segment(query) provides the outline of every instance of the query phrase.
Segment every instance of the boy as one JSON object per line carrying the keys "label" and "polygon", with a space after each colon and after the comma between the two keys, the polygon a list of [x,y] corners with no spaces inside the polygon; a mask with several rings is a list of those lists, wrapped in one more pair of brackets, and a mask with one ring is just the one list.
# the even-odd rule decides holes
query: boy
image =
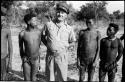
{"label": "boy", "polygon": [[35,14],[27,14],[26,16],[25,14],[24,21],[26,22],[27,26],[28,27],[24,30],[20,32],[19,37],[19,41],[20,53],[21,59],[22,57],[23,66],[24,80],[29,81],[36,81],[36,74],[38,70],[38,65],[39,63],[38,58],[40,54],[39,55],[39,51],[41,40],[41,30],[40,30],[37,28],[38,22],[37,23],[38,20]]}
{"label": "boy", "polygon": [[[106,74],[107,72],[108,74],[108,81],[110,82],[114,82],[115,76],[116,71],[117,73],[117,63],[121,57],[122,56],[123,48],[122,44],[120,39],[115,36],[118,31],[119,28],[117,24],[111,23],[110,23],[108,28],[107,29],[107,37],[102,39],[100,43],[100,63],[99,67],[100,65],[99,72],[99,81],[104,81]],[[117,54],[118,52],[118,56]]]}
{"label": "boy", "polygon": [[100,46],[99,43],[100,45],[100,40],[101,36],[99,31],[95,30],[94,26],[93,28],[94,21],[91,19],[87,19],[86,21],[87,29],[83,30],[82,29],[79,33],[78,45],[77,52],[77,61],[78,67],[80,71],[80,82],[83,81],[84,81],[85,77],[85,73],[87,68],[88,70],[88,81],[92,81],[93,80],[93,76],[95,71],[95,68],[97,61],[99,53]]}

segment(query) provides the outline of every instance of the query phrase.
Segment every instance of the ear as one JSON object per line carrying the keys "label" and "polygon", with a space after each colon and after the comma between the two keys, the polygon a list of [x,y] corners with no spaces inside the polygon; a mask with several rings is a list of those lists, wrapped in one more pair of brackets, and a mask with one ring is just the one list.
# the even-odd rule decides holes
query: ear
{"label": "ear", "polygon": [[30,24],[30,21],[28,21],[28,24]]}

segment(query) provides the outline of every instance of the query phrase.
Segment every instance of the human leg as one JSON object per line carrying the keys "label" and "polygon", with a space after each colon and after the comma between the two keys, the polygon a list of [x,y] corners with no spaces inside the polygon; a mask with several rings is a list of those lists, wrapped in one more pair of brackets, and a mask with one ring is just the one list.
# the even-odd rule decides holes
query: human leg
{"label": "human leg", "polygon": [[117,72],[117,68],[115,68],[109,71],[108,72],[108,82],[114,82],[115,78],[115,73]]}
{"label": "human leg", "polygon": [[59,55],[55,57],[55,70],[57,73],[57,77],[58,75],[57,81],[67,81],[67,76],[68,66],[67,53],[65,52],[62,53],[62,52],[56,54],[60,54]]}
{"label": "human leg", "polygon": [[31,63],[32,63],[31,66],[31,77],[32,81],[36,81],[37,80],[36,75],[38,71],[39,62],[38,58],[37,60],[32,60]]}
{"label": "human leg", "polygon": [[25,81],[31,81],[31,73],[30,75],[31,71],[31,67],[29,63],[29,61],[26,61],[28,60],[24,58],[23,61],[23,65],[22,63],[23,68],[24,80]]}
{"label": "human leg", "polygon": [[125,81],[125,61],[122,66],[122,82]]}
{"label": "human leg", "polygon": [[99,71],[99,82],[104,82],[106,74],[106,70],[105,72],[100,66]]}
{"label": "human leg", "polygon": [[85,66],[81,66],[79,70],[79,74],[80,74],[79,78],[79,82],[83,82],[85,78],[86,67]]}
{"label": "human leg", "polygon": [[47,50],[46,61],[46,72],[47,80],[50,81],[55,81],[54,68],[54,60],[52,55],[54,54],[52,53],[48,51]]}
{"label": "human leg", "polygon": [[6,62],[6,58],[2,58],[4,59],[1,59],[1,80],[4,81],[7,79],[7,71]]}
{"label": "human leg", "polygon": [[92,66],[92,64],[88,66],[88,81],[90,81],[88,82],[93,81],[94,71],[95,73],[95,67]]}

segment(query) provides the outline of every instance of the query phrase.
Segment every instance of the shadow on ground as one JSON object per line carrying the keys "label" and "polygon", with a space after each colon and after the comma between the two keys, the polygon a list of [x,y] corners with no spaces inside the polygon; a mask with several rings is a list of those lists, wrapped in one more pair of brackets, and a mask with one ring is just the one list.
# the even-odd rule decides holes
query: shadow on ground
{"label": "shadow on ground", "polygon": [[[23,73],[22,71],[17,71],[13,70],[9,72],[8,75],[8,81],[23,81],[24,80]],[[46,78],[45,73],[40,72],[41,73],[39,73],[36,75],[38,79],[39,77],[38,81],[43,82],[47,82]],[[68,78],[67,80],[71,82],[78,82],[78,81],[69,77]]]}
{"label": "shadow on ground", "polygon": [[[24,81],[23,72],[24,71],[18,71],[12,70],[8,73],[7,78],[8,76],[8,81]],[[40,72],[40,74],[39,72],[36,76],[38,79],[38,81],[43,82],[47,82],[46,79],[45,73]]]}
{"label": "shadow on ground", "polygon": [[71,82],[79,82],[77,80],[73,79],[72,79],[68,77],[68,79],[67,80]]}
{"label": "shadow on ground", "polygon": [[21,71],[17,71],[13,70],[9,72],[8,75],[8,80],[11,81],[23,81],[23,72]]}

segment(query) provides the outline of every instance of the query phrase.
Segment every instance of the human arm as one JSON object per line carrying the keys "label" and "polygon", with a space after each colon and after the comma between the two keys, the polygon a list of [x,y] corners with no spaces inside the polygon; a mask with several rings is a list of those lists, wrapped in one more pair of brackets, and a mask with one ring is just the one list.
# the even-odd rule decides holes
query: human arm
{"label": "human arm", "polygon": [[104,39],[101,39],[100,42],[100,50],[99,55],[100,61],[103,57],[103,51],[104,45],[103,47]]}
{"label": "human arm", "polygon": [[99,31],[97,31],[97,47],[95,57],[93,63],[96,65],[95,63],[97,63],[97,61],[99,58],[100,47],[100,43],[101,35]]}
{"label": "human arm", "polygon": [[8,50],[9,58],[9,62],[8,66],[9,64],[9,69],[12,69],[12,58],[13,52],[12,39],[11,34],[11,30],[9,28],[8,35]]}
{"label": "human arm", "polygon": [[68,27],[72,29],[69,30],[71,30],[69,34],[69,40],[68,38],[69,45],[69,49],[73,49],[72,48],[74,49],[76,41],[76,37],[73,29],[70,27]]}
{"label": "human arm", "polygon": [[124,34],[119,38],[122,40],[124,39]]}
{"label": "human arm", "polygon": [[77,52],[77,67],[80,68],[80,48],[81,42],[80,31],[78,35],[78,39]]}
{"label": "human arm", "polygon": [[23,58],[24,54],[23,44],[24,43],[23,38],[23,36],[24,32],[23,31],[21,32],[20,33],[18,37],[19,39],[19,50],[21,58]]}
{"label": "human arm", "polygon": [[122,43],[120,39],[118,39],[118,54],[116,60],[117,63],[120,59],[123,53],[123,47]]}
{"label": "human arm", "polygon": [[45,46],[47,45],[47,39],[46,41],[47,34],[47,30],[46,32],[47,25],[45,24],[43,29],[42,30],[41,39],[42,41]]}

